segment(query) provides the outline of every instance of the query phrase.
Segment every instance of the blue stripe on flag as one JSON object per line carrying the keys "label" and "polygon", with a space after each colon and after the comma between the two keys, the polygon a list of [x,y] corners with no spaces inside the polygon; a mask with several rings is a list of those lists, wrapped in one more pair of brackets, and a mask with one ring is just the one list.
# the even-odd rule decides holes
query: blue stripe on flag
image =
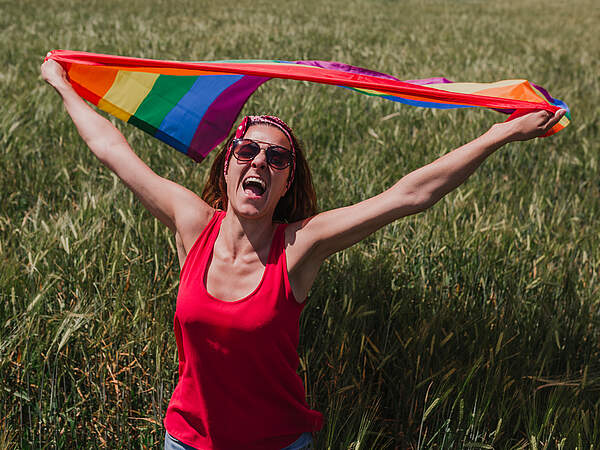
{"label": "blue stripe on flag", "polygon": [[196,130],[209,106],[221,93],[231,85],[242,78],[244,75],[205,75],[199,77],[189,90],[165,117],[155,135],[158,138],[180,151],[186,153]]}

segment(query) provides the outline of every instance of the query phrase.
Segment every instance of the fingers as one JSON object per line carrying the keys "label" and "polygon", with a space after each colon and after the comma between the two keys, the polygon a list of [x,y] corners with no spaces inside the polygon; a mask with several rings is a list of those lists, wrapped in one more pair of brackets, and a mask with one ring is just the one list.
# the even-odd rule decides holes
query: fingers
{"label": "fingers", "polygon": [[67,73],[61,65],[52,59],[47,59],[41,66],[40,70],[42,79],[58,91],[62,89],[70,87],[71,85],[68,79]]}
{"label": "fingers", "polygon": [[[509,118],[513,126],[509,126],[510,134],[509,141],[523,141],[543,136],[547,136],[553,133],[552,129],[562,118],[567,112],[563,109],[558,109],[554,115],[551,111],[543,110],[517,110]],[[507,121],[506,123],[511,123]]]}
{"label": "fingers", "polygon": [[64,70],[60,64],[53,60],[49,59],[42,63],[41,67],[44,68],[52,69],[58,72],[60,72],[64,71]]}
{"label": "fingers", "polygon": [[566,113],[566,110],[562,109],[559,109],[554,115],[550,115],[549,119],[545,125],[545,130],[547,131],[553,128],[562,118]]}

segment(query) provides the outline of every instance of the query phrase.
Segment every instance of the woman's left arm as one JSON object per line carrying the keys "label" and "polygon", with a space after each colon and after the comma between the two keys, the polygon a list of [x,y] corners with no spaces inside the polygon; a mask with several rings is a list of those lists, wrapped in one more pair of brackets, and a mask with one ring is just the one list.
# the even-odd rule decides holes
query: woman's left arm
{"label": "woman's left arm", "polygon": [[543,135],[555,125],[566,112],[561,109],[554,114],[541,110],[523,116],[510,121],[493,125],[485,134],[405,176],[385,192],[354,205],[324,212],[297,224],[294,228],[294,243],[288,251],[289,266],[318,266],[325,258],[362,240],[383,226],[397,219],[423,211],[435,204],[445,195],[463,183],[483,162],[491,154],[508,142],[531,139]]}

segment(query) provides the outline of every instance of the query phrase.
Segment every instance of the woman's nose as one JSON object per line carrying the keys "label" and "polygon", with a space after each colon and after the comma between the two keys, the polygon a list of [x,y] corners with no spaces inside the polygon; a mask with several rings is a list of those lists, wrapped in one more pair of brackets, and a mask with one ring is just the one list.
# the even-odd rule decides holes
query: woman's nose
{"label": "woman's nose", "polygon": [[266,151],[262,149],[261,149],[259,153],[253,158],[252,163],[252,167],[263,167],[263,168],[267,166]]}

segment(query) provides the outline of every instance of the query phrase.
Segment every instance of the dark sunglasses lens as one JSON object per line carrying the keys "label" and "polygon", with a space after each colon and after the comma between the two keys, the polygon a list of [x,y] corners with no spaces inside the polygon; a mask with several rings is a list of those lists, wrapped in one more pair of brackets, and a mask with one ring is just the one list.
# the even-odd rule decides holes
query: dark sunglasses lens
{"label": "dark sunglasses lens", "polygon": [[257,143],[250,141],[241,140],[234,143],[234,155],[238,160],[243,161],[250,161],[260,152],[260,148]]}
{"label": "dark sunglasses lens", "polygon": [[291,159],[291,155],[289,151],[280,147],[270,147],[267,151],[267,159],[269,164],[275,168],[279,169],[283,169],[290,165]]}

